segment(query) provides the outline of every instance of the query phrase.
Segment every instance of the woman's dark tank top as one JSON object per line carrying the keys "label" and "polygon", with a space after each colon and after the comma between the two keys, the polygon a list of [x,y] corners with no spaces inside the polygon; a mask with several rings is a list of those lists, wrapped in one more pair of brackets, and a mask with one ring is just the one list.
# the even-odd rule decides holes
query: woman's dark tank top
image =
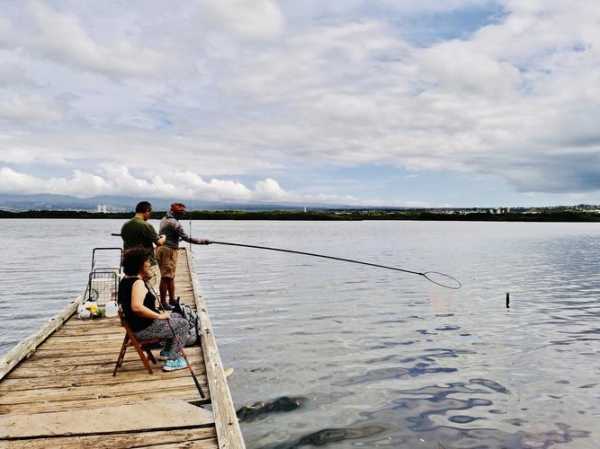
{"label": "woman's dark tank top", "polygon": [[[131,308],[132,292],[133,284],[140,278],[136,277],[124,277],[119,283],[118,301],[121,305],[127,322],[133,331],[137,332],[142,330],[149,326],[154,320],[137,315]],[[151,292],[149,288],[143,302],[144,306],[158,313],[159,313],[156,307],[156,297]]]}

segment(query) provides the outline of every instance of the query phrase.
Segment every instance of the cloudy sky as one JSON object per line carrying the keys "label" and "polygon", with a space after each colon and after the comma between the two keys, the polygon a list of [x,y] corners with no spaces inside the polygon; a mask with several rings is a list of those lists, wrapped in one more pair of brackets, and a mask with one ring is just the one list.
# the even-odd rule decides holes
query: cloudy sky
{"label": "cloudy sky", "polygon": [[587,0],[199,0],[183,2],[128,0],[90,2],[68,1],[6,1],[0,16],[0,193],[58,193],[86,197],[103,194],[207,200],[309,202],[406,206],[537,205],[600,202],[600,3]]}

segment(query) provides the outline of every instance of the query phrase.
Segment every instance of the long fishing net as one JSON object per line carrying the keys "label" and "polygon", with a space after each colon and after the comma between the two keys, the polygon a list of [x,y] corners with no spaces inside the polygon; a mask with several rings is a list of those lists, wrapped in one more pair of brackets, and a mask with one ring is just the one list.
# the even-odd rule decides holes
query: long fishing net
{"label": "long fishing net", "polygon": [[[462,286],[461,282],[452,276],[444,273],[433,271],[421,272],[395,267],[383,265],[352,259],[338,257],[308,252],[279,248],[229,242],[215,241],[207,241],[207,244],[215,244],[266,250],[295,254],[303,255],[333,260],[358,264],[407,273],[422,276],[429,281],[438,286],[451,289],[460,289]],[[113,236],[120,236],[120,234],[113,234]]]}
{"label": "long fishing net", "polygon": [[451,289],[459,289],[462,285],[459,281],[450,275],[435,271],[421,272],[395,267],[377,264],[363,261],[320,254],[301,251],[278,248],[255,245],[242,244],[238,243],[214,241],[208,241],[209,244],[217,244],[231,246],[251,248],[289,253],[309,256],[358,264],[407,273],[422,276],[429,281],[439,286]]}
{"label": "long fishing net", "polygon": [[435,284],[439,286],[451,289],[460,289],[462,285],[460,281],[453,277],[447,274],[442,273],[433,271],[429,271],[422,274],[426,279]]}

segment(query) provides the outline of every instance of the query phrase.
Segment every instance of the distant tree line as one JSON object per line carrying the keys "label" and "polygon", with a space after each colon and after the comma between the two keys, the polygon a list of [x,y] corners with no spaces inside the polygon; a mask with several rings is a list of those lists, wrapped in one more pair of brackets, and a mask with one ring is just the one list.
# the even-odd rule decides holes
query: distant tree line
{"label": "distant tree line", "polygon": [[[555,208],[553,208],[534,213],[511,212],[499,214],[482,212],[464,214],[417,210],[317,210],[305,212],[301,211],[278,210],[268,211],[246,211],[234,210],[212,211],[192,211],[186,215],[186,219],[197,220],[275,220],[298,221],[347,221],[370,220],[412,220],[435,221],[484,221],[507,222],[600,222],[600,214]],[[132,217],[132,213],[120,212],[98,213],[98,212],[58,210],[38,210],[14,212],[0,210],[0,218],[59,219],[124,219]],[[155,211],[151,217],[155,219],[160,219],[165,215],[165,211]]]}

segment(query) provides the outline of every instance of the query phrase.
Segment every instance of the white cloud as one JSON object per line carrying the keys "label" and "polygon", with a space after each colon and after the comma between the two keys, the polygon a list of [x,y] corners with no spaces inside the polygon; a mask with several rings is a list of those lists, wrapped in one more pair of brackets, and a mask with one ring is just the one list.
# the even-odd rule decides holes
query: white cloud
{"label": "white cloud", "polygon": [[272,178],[268,178],[257,182],[255,186],[255,192],[257,197],[262,198],[269,200],[280,200],[285,199],[288,195],[280,186],[278,182]]}
{"label": "white cloud", "polygon": [[37,121],[56,121],[63,118],[63,110],[55,101],[36,95],[22,95],[0,91],[0,120]]}
{"label": "white cloud", "polygon": [[69,162],[47,151],[44,147],[37,148],[12,146],[11,148],[3,148],[3,140],[0,136],[0,162],[7,164],[42,164],[54,166],[67,166]]}
{"label": "white cloud", "polygon": [[22,30],[19,25],[12,24],[6,19],[0,22],[0,46],[16,49],[34,54],[59,63],[77,67],[89,71],[111,76],[153,76],[164,61],[160,54],[154,50],[145,48],[124,39],[115,40],[108,45],[102,45],[95,40],[86,32],[76,15],[69,13],[62,13],[41,2],[34,1],[29,3],[27,10],[31,21],[31,30]]}
{"label": "white cloud", "polygon": [[224,137],[220,129],[194,133],[183,136],[117,129],[113,133],[86,129],[82,132],[58,133],[39,130],[35,132],[19,133],[0,137],[0,161],[13,162],[16,155],[25,160],[53,165],[61,165],[70,164],[75,167],[88,164],[128,167],[135,172],[160,172],[164,170],[176,170],[180,172],[195,168],[202,172],[214,175],[229,176],[248,174],[259,171],[276,171],[280,169],[276,160],[256,157],[256,153],[248,150],[247,142],[257,138],[255,131],[249,129],[245,130],[247,141],[238,136]]}
{"label": "white cloud", "polygon": [[269,39],[277,36],[284,30],[285,19],[276,1],[272,0],[200,0],[200,16],[203,24],[213,29],[229,32],[243,38],[258,39]]}
{"label": "white cloud", "polygon": [[47,193],[73,195],[80,196],[92,196],[100,194],[108,189],[109,185],[102,177],[87,173],[75,170],[71,178],[54,177],[45,179],[18,172],[7,167],[2,167],[0,170],[0,191],[4,193],[24,193],[28,194],[41,193]]}
{"label": "white cloud", "polygon": [[44,193],[73,195],[79,197],[90,197],[100,195],[126,195],[165,198],[181,197],[186,199],[193,198],[199,195],[204,199],[248,199],[252,196],[252,192],[240,183],[216,179],[206,182],[196,175],[189,173],[168,173],[171,182],[165,181],[165,175],[156,175],[146,178],[133,176],[128,168],[106,165],[100,170],[98,174],[74,170],[70,177],[38,177],[19,172],[7,167],[0,168],[0,193]]}
{"label": "white cloud", "polygon": [[483,97],[509,98],[514,96],[521,80],[519,70],[508,62],[499,60],[483,51],[475,46],[470,46],[462,41],[451,41],[439,44],[419,52],[415,55],[419,63],[422,79],[431,82],[437,90],[450,93],[454,95],[479,95]]}
{"label": "white cloud", "polygon": [[17,172],[7,167],[2,167],[0,170],[0,191],[4,193],[10,193],[29,194],[44,190],[38,179],[28,174]]}
{"label": "white cloud", "polygon": [[74,170],[70,176],[60,177],[48,177],[34,176],[14,170],[8,167],[0,167],[0,193],[43,194],[60,194],[86,198],[101,195],[135,196],[149,198],[190,199],[208,201],[276,202],[283,203],[312,204],[375,204],[378,200],[359,199],[350,195],[312,194],[291,193],[283,189],[275,179],[267,178],[256,182],[253,190],[238,181],[213,178],[206,180],[190,171],[153,174],[146,177],[134,176],[128,168],[109,165],[105,165],[95,173]]}
{"label": "white cloud", "polygon": [[392,9],[401,12],[416,14],[421,14],[425,12],[430,13],[438,13],[474,7],[483,7],[492,5],[498,2],[491,0],[446,0],[442,1],[436,0],[421,0],[417,1],[395,0],[379,0],[375,2],[386,6]]}

